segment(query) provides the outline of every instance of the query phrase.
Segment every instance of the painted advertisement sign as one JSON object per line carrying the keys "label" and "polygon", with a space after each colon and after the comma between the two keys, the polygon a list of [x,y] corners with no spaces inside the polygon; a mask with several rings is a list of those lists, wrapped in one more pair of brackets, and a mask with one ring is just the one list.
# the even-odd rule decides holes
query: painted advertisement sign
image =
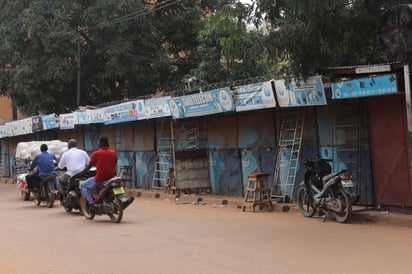
{"label": "painted advertisement sign", "polygon": [[341,99],[363,97],[370,96],[374,96],[397,93],[396,74],[389,74],[391,75],[386,75],[367,78],[357,79],[335,83],[333,83],[332,90],[332,99]]}
{"label": "painted advertisement sign", "polygon": [[234,87],[234,98],[236,107],[236,111],[240,112],[241,111],[253,110],[260,109],[276,107],[276,102],[275,100],[272,86],[273,80],[265,82],[257,83],[241,86]]}
{"label": "painted advertisement sign", "polygon": [[32,119],[32,131],[35,132],[43,130],[43,125],[42,121],[41,116],[33,116]]}
{"label": "painted advertisement sign", "polygon": [[58,125],[56,121],[56,116],[54,113],[52,114],[41,116],[43,124],[43,128],[44,130],[53,129],[58,127]]}
{"label": "painted advertisement sign", "polygon": [[87,121],[89,124],[98,123],[104,123],[104,119],[105,115],[104,109],[94,109],[92,110],[86,110]]}
{"label": "painted advertisement sign", "polygon": [[73,122],[75,124],[84,125],[89,123],[86,111],[78,111],[74,113]]}
{"label": "painted advertisement sign", "polygon": [[168,102],[171,98],[171,96],[167,96],[165,97],[148,99],[144,101],[144,106],[145,118],[148,119],[163,117],[171,116],[171,114]]}
{"label": "painted advertisement sign", "polygon": [[276,80],[275,85],[276,95],[279,106],[284,107],[304,106],[323,105],[327,104],[325,93],[321,76],[311,76],[306,81],[300,80],[289,79],[285,80]]}
{"label": "painted advertisement sign", "polygon": [[104,108],[105,118],[104,124],[114,124],[118,123],[134,121],[144,119],[144,100],[138,100],[136,101],[128,102]]}
{"label": "painted advertisement sign", "polygon": [[68,114],[60,114],[60,129],[74,129],[75,127],[76,113],[72,113]]}
{"label": "painted advertisement sign", "polygon": [[7,136],[6,126],[4,125],[5,126],[0,126],[0,138],[8,137]]}
{"label": "painted advertisement sign", "polygon": [[233,111],[235,107],[234,101],[229,88],[226,87],[221,89],[217,89],[205,92],[184,96],[180,97],[172,98],[168,101],[171,113],[174,119],[207,115],[220,113]]}
{"label": "painted advertisement sign", "polygon": [[30,117],[31,118],[27,118],[11,122],[7,123],[12,127],[13,136],[28,134],[32,133],[32,118]]}

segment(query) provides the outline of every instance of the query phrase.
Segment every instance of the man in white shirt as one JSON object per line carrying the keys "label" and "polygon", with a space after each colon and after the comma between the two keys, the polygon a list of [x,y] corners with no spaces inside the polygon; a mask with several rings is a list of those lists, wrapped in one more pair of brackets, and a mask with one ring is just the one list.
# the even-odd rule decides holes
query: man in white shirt
{"label": "man in white shirt", "polygon": [[77,148],[77,141],[74,139],[70,139],[68,142],[68,150],[62,155],[58,164],[58,169],[62,170],[66,168],[67,171],[63,174],[59,176],[58,185],[59,191],[61,195],[65,196],[65,186],[67,185],[69,178],[83,171],[90,161],[90,158],[87,153],[83,150]]}

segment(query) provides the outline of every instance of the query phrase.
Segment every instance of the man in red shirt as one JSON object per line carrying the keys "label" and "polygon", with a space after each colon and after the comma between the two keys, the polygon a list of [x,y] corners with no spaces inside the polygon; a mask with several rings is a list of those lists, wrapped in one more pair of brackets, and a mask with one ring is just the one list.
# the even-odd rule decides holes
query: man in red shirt
{"label": "man in red shirt", "polygon": [[115,177],[116,171],[117,156],[115,150],[109,148],[108,138],[103,136],[99,140],[99,148],[97,151],[93,152],[90,161],[88,165],[83,172],[84,173],[88,171],[91,166],[96,166],[96,173],[94,177],[91,177],[85,181],[79,186],[81,190],[87,200],[89,206],[95,204],[92,198],[88,186],[94,186],[105,181]]}

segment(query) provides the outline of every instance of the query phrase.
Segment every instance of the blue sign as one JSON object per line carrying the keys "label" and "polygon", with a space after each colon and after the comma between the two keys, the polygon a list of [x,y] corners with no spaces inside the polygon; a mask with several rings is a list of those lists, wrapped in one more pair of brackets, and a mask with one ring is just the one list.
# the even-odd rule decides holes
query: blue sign
{"label": "blue sign", "polygon": [[397,89],[396,74],[391,74],[389,75],[379,76],[367,78],[358,79],[333,83],[332,92],[332,99],[341,99],[362,97],[383,95],[388,94],[396,93]]}
{"label": "blue sign", "polygon": [[57,126],[56,120],[56,116],[54,113],[52,114],[41,116],[41,117],[43,124],[43,129],[45,130],[57,128],[58,124]]}
{"label": "blue sign", "polygon": [[144,103],[145,118],[147,119],[171,116],[170,107],[169,109],[168,101],[172,98],[169,96],[164,96],[166,97],[154,98],[145,100]]}
{"label": "blue sign", "polygon": [[235,107],[234,101],[229,88],[225,86],[225,88],[213,90],[206,92],[199,93],[185,96],[181,97],[172,98],[168,101],[171,113],[173,118],[175,119],[198,116],[201,116],[226,112],[233,111]]}
{"label": "blue sign", "polygon": [[116,105],[104,108],[105,116],[105,120],[104,124],[112,124],[140,120],[144,118],[144,100],[139,100],[137,101],[129,102]]}
{"label": "blue sign", "polygon": [[242,111],[276,107],[276,102],[274,96],[272,85],[273,80],[269,81],[260,83],[256,83],[243,86],[238,86],[234,88],[235,93],[235,97],[236,111],[238,112]]}
{"label": "blue sign", "polygon": [[275,82],[276,96],[279,106],[284,107],[302,106],[325,105],[327,104],[325,93],[321,76],[311,76],[306,81],[300,80],[289,79],[285,80],[276,80]]}

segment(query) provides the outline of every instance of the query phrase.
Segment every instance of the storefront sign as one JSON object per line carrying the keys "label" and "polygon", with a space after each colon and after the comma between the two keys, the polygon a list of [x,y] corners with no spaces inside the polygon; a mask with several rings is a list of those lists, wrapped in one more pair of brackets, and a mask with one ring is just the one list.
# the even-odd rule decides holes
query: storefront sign
{"label": "storefront sign", "polygon": [[2,138],[7,137],[6,126],[4,125],[5,126],[0,126],[0,138]]}
{"label": "storefront sign", "polygon": [[332,90],[332,99],[341,99],[362,97],[383,95],[388,94],[396,93],[397,91],[396,74],[387,75],[365,78],[352,80],[333,83]]}
{"label": "storefront sign", "polygon": [[32,131],[35,132],[43,130],[43,125],[42,121],[41,116],[33,116],[32,119]]}
{"label": "storefront sign", "polygon": [[229,88],[225,86],[225,88],[194,94],[181,97],[172,98],[168,101],[171,113],[173,118],[176,119],[190,117],[201,116],[220,113],[232,111],[235,109],[234,101]]}
{"label": "storefront sign", "polygon": [[87,121],[89,124],[98,123],[104,123],[105,119],[104,121],[105,114],[104,109],[95,109],[91,110],[86,110]]}
{"label": "storefront sign", "polygon": [[241,111],[254,110],[258,109],[271,108],[276,107],[276,102],[274,96],[272,85],[273,84],[273,80],[265,82],[250,84],[249,85],[241,86],[234,87],[234,98],[236,106],[236,111],[240,112]]}
{"label": "storefront sign", "polygon": [[72,113],[68,114],[60,114],[60,129],[74,129],[75,127],[76,113]]}
{"label": "storefront sign", "polygon": [[315,76],[309,77],[306,81],[300,80],[288,79],[290,80],[276,80],[275,82],[276,96],[279,106],[284,107],[304,106],[323,105],[327,104],[325,93],[321,76]]}
{"label": "storefront sign", "polygon": [[43,128],[44,130],[53,129],[58,127],[58,125],[56,121],[56,116],[53,112],[53,114],[45,115],[46,116],[41,116],[43,124]]}
{"label": "storefront sign", "polygon": [[148,99],[144,101],[145,118],[148,119],[163,117],[171,116],[171,114],[170,109],[167,101],[171,99],[170,95],[165,97]]}
{"label": "storefront sign", "polygon": [[128,102],[108,107],[104,108],[105,116],[105,120],[104,124],[114,124],[118,123],[134,121],[144,119],[144,100],[140,100],[136,101]]}
{"label": "storefront sign", "polygon": [[13,136],[23,135],[32,133],[32,118],[30,117],[31,118],[27,118],[15,121],[8,123],[12,128]]}

